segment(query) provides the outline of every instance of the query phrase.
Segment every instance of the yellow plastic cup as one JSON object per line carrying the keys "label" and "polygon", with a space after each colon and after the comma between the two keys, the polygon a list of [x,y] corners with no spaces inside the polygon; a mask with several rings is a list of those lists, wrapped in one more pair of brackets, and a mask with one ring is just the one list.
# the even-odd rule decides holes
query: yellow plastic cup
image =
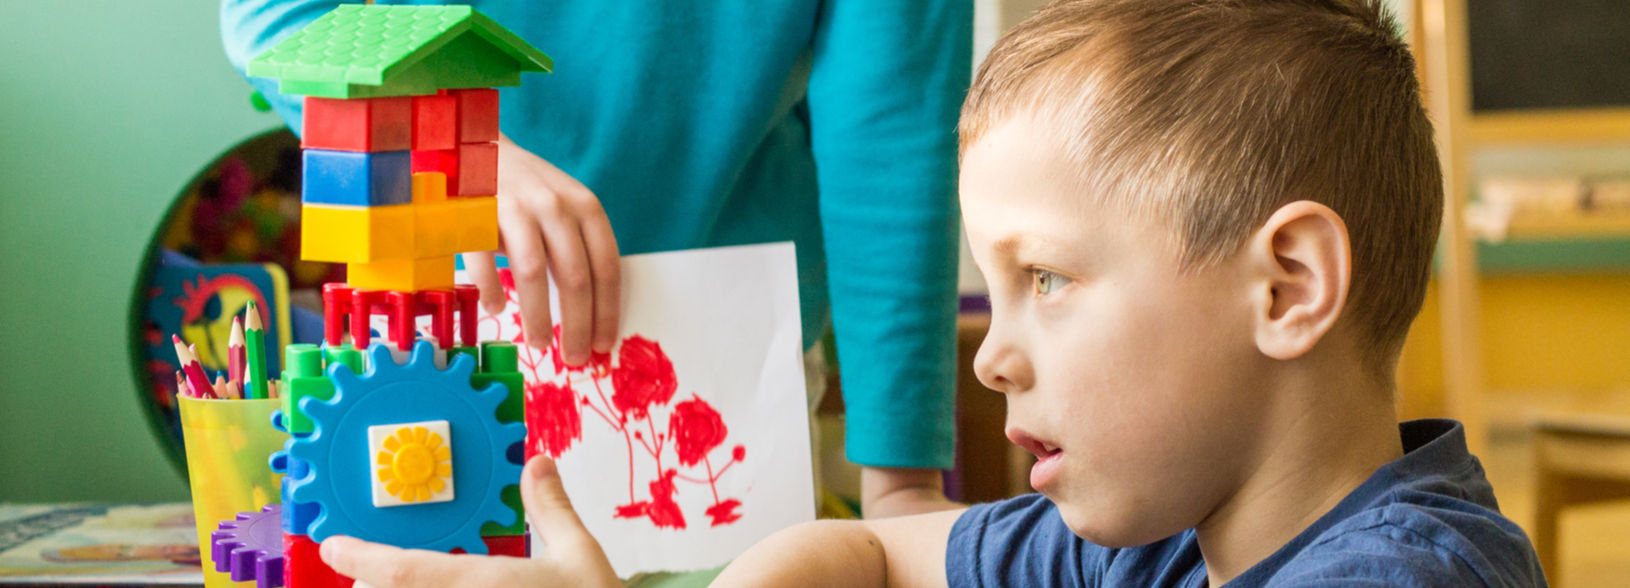
{"label": "yellow plastic cup", "polygon": [[289,435],[275,429],[271,423],[271,414],[281,406],[281,399],[223,400],[179,397],[179,406],[192,499],[204,570],[206,586],[253,586],[254,582],[233,583],[227,573],[217,572],[212,557],[211,535],[221,521],[234,519],[238,513],[259,510],[266,505],[280,503],[280,486],[282,475],[271,471],[269,461],[271,454],[282,448]]}

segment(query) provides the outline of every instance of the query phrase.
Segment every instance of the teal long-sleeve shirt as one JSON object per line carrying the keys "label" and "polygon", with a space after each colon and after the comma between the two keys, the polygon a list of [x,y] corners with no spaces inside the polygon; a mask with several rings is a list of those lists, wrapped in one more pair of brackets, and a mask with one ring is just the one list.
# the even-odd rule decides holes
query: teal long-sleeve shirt
{"label": "teal long-sleeve shirt", "polygon": [[[970,71],[971,0],[753,0],[475,1],[473,5],[555,58],[555,74],[526,76],[521,87],[501,89],[501,128],[514,142],[576,177],[599,197],[624,254],[791,240],[796,243],[805,347],[813,345],[833,321],[847,414],[847,454],[852,461],[867,466],[941,468],[952,466],[954,437],[954,345],[957,218],[955,121]],[[222,0],[221,25],[227,56],[240,73],[249,59],[340,4],[331,0]],[[279,95],[273,81],[250,79],[294,130],[300,128],[300,97]]]}

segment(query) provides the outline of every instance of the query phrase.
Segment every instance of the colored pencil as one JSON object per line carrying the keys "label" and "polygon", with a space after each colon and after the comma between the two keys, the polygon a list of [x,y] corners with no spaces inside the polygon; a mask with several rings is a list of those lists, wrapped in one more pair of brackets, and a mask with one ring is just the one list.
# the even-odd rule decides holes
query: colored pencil
{"label": "colored pencil", "polygon": [[229,337],[227,384],[235,396],[242,397],[244,388],[245,368],[245,336],[241,319],[235,315]]}
{"label": "colored pencil", "polygon": [[172,334],[172,340],[176,350],[178,360],[187,378],[189,385],[195,396],[202,397],[212,389],[210,382],[196,356],[182,341],[178,336]]}
{"label": "colored pencil", "polygon": [[178,396],[186,396],[191,397],[192,395],[190,388],[187,383],[185,375],[180,369],[175,372],[176,376],[177,392]]}
{"label": "colored pencil", "polygon": [[243,397],[251,399],[264,399],[270,397],[268,393],[268,374],[266,367],[265,333],[259,311],[254,302],[250,300],[246,313],[246,378]]}

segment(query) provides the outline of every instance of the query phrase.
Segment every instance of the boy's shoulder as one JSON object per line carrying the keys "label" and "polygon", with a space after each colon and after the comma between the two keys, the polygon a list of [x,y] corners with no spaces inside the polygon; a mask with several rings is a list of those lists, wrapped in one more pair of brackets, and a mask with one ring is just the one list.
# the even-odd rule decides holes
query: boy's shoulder
{"label": "boy's shoulder", "polygon": [[[1463,429],[1453,421],[1428,419],[1400,425],[1406,455],[1378,470],[1333,509],[1290,542],[1231,582],[1236,585],[1298,585],[1354,582],[1406,586],[1471,585],[1506,586],[1542,586],[1545,582],[1530,542],[1521,529],[1501,514],[1479,462],[1466,451]],[[1201,586],[1206,578],[1204,563],[1193,530],[1137,548],[1113,549],[1093,545],[1070,533],[1050,501],[1034,495],[972,508],[954,526],[946,553],[947,575],[953,585],[1020,585],[1030,583],[1096,585]]]}
{"label": "boy's shoulder", "polygon": [[1355,581],[1377,582],[1399,586],[1542,586],[1545,582],[1530,542],[1521,529],[1498,512],[1467,501],[1438,495],[1416,496],[1399,495],[1395,501],[1359,512],[1328,528],[1292,554],[1281,566],[1268,566],[1258,578],[1265,584],[1300,586],[1308,584]]}

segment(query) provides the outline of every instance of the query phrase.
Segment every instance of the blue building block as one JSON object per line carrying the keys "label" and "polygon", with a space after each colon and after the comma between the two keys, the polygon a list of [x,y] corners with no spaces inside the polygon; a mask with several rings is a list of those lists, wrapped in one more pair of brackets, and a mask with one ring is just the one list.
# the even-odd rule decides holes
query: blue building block
{"label": "blue building block", "polygon": [[302,202],[310,204],[327,204],[361,206],[375,206],[410,203],[412,199],[412,181],[411,156],[409,151],[357,152],[305,149],[303,153],[303,166]]}
{"label": "blue building block", "polygon": [[290,482],[286,477],[281,489],[282,507],[282,526],[285,533],[297,535],[307,535],[311,525],[321,512],[321,506],[315,503],[301,502],[294,501],[291,495],[292,487]]}
{"label": "blue building block", "polygon": [[[311,468],[305,462],[289,457],[288,451],[295,441],[294,437],[304,437],[308,435],[295,435],[285,443],[284,450],[273,454],[270,460],[271,471],[286,474],[281,484],[281,515],[283,531],[287,534],[296,535],[306,535],[311,524],[322,511],[317,503],[297,502],[292,499],[292,489],[295,482],[309,474]],[[274,425],[282,430],[278,419],[274,417]]]}

